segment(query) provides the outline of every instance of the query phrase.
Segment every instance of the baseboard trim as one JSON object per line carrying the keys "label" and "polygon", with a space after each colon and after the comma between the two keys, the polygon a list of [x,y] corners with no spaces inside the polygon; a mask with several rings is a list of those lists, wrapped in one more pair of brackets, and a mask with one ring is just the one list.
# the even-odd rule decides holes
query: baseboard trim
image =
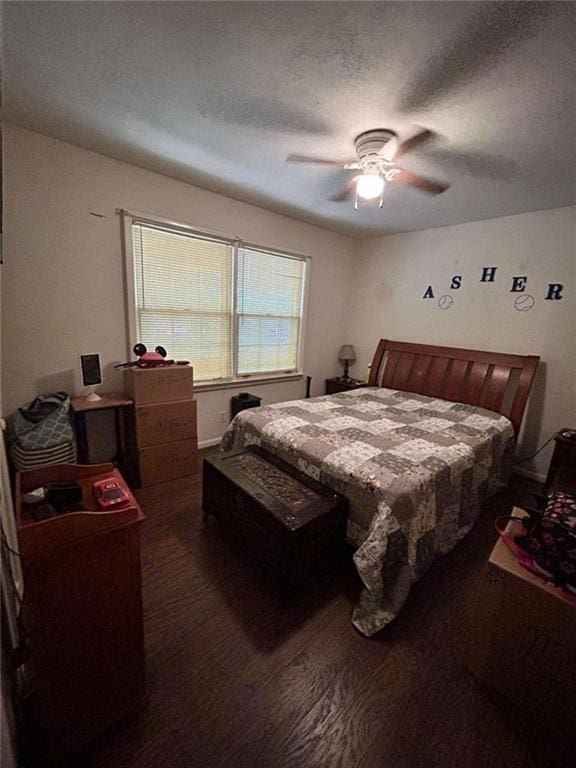
{"label": "baseboard trim", "polygon": [[208,440],[199,441],[198,446],[199,450],[206,448],[215,446],[219,444],[221,440],[221,437],[215,437],[217,438],[206,439]]}
{"label": "baseboard trim", "polygon": [[514,470],[514,474],[516,474],[538,482],[543,483],[545,482],[546,476],[543,474],[535,471],[520,467],[516,467]]}

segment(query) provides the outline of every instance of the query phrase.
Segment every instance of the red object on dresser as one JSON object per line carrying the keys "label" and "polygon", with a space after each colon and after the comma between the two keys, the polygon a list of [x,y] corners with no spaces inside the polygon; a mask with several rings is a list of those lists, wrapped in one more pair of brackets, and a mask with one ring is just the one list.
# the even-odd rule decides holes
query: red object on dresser
{"label": "red object on dresser", "polygon": [[[56,465],[18,474],[16,484],[16,507],[18,535],[24,582],[23,618],[31,652],[37,713],[43,739],[41,752],[56,764],[121,718],[140,707],[145,697],[144,643],[141,589],[140,528],[144,515],[121,475],[111,464],[99,465]],[[83,492],[82,511],[68,512],[36,522],[32,516],[33,505],[24,504],[21,496],[51,481],[79,481]],[[94,482],[113,477],[130,501],[123,508],[101,510],[93,490]]]}

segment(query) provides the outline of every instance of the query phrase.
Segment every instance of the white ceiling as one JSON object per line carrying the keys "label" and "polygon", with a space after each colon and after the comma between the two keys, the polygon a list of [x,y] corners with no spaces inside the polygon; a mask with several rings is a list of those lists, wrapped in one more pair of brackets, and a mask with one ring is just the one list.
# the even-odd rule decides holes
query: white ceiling
{"label": "white ceiling", "polygon": [[[38,131],[294,217],[357,236],[415,230],[576,203],[575,144],[576,104],[576,3],[543,2],[10,2],[4,4],[4,93],[6,118]],[[354,136],[369,128],[388,127],[407,137],[419,125],[438,132],[438,141],[402,158],[407,169],[453,182],[449,191],[435,198],[397,184],[387,186],[384,209],[368,204],[355,213],[351,204],[327,201],[350,175],[336,168],[286,164],[289,152],[350,159]]]}

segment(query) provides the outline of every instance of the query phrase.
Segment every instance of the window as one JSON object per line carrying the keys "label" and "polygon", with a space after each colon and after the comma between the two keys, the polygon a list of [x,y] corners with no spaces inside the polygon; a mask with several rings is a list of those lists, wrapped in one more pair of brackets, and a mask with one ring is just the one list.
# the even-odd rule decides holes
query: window
{"label": "window", "polygon": [[196,380],[205,383],[295,373],[301,369],[303,309],[307,261],[302,257],[272,251],[238,241],[129,217],[131,235],[127,249],[134,280],[130,321],[131,344],[141,340],[150,350],[160,344],[166,348],[171,358],[190,360],[194,366]]}
{"label": "window", "polygon": [[136,305],[136,337],[150,349],[162,344],[174,359],[187,359],[193,362],[197,381],[232,378],[231,346],[232,320],[232,246],[228,243],[166,230],[135,222],[132,226]]}
{"label": "window", "polygon": [[239,247],[237,259],[238,269],[236,302],[238,323],[237,352],[237,372],[240,376],[275,371],[295,371],[298,367],[298,359],[304,275],[304,260],[252,249]]}

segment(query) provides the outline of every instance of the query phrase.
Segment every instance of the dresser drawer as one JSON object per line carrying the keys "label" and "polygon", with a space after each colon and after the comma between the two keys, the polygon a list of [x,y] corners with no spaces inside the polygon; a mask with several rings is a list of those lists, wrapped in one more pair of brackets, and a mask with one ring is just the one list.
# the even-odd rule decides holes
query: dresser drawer
{"label": "dresser drawer", "polygon": [[170,366],[151,368],[142,368],[132,367],[125,370],[125,390],[129,397],[138,405],[183,401],[193,398],[193,366],[175,366]]}
{"label": "dresser drawer", "polygon": [[199,472],[200,464],[197,442],[194,438],[144,448],[138,451],[138,458],[140,481],[140,487],[146,487],[171,480],[192,475]]}
{"label": "dresser drawer", "polygon": [[197,422],[196,399],[183,400],[183,401],[136,406],[136,428],[138,449],[151,446],[189,439],[195,439],[197,435]]}

